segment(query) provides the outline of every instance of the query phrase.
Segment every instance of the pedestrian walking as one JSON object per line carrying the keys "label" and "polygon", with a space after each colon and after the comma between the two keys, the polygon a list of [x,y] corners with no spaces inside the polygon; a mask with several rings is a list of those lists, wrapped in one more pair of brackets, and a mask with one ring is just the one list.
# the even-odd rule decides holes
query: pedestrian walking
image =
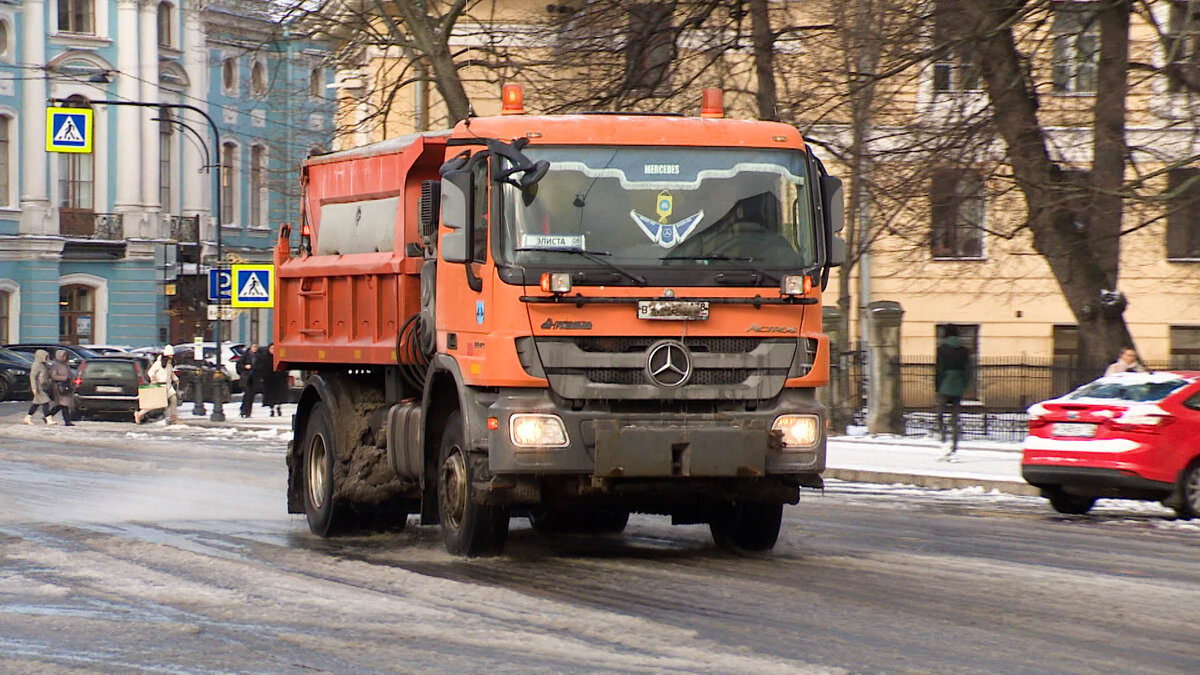
{"label": "pedestrian walking", "polygon": [[[945,335],[937,350],[935,368],[935,382],[937,401],[938,432],[945,453],[941,459],[947,461],[955,461],[960,432],[961,399],[969,381],[970,363],[970,356],[968,351],[962,344],[957,326],[949,325],[945,331]],[[950,441],[947,441],[947,431],[944,417],[949,411]]]}
{"label": "pedestrian walking", "polygon": [[1130,372],[1144,372],[1144,369],[1140,362],[1134,349],[1127,347],[1122,349],[1116,361],[1108,366],[1103,375],[1107,376]]}
{"label": "pedestrian walking", "polygon": [[240,417],[245,418],[250,417],[255,396],[262,392],[262,373],[259,353],[260,349],[257,344],[251,344],[249,350],[243,354],[238,364],[238,371],[243,391],[243,397],[240,410]]}
{"label": "pedestrian walking", "polygon": [[35,350],[34,359],[29,375],[32,400],[28,412],[24,419],[24,424],[33,424],[32,417],[40,405],[42,411],[43,422],[48,425],[53,423],[49,412],[53,385],[49,375],[48,365],[49,355],[47,350]]}
{"label": "pedestrian walking", "polygon": [[48,411],[46,424],[55,424],[52,418],[55,414],[61,412],[64,426],[74,426],[70,414],[70,409],[73,402],[74,387],[72,383],[73,374],[68,363],[68,353],[64,350],[57,350],[48,368],[49,376],[52,382],[52,393],[50,397],[56,404]]}
{"label": "pedestrian walking", "polygon": [[[168,344],[164,348],[163,352],[155,361],[148,371],[148,376],[151,381],[158,384],[165,385],[167,392],[167,401],[166,420],[168,424],[177,422],[178,392],[177,394],[178,378],[174,371],[174,347]],[[140,423],[143,412],[139,410],[135,417],[135,422]]]}
{"label": "pedestrian walking", "polygon": [[288,379],[285,371],[275,369],[274,356],[274,343],[267,345],[265,361],[266,372],[263,399],[263,404],[269,408],[271,417],[282,416],[281,404],[287,402],[288,392]]}

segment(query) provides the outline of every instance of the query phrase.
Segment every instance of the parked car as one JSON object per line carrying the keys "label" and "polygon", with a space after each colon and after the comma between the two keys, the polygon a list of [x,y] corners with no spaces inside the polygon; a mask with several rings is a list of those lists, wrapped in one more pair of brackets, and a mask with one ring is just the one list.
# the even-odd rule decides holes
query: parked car
{"label": "parked car", "polygon": [[[232,383],[236,384],[238,379],[236,365],[241,353],[239,349],[243,345],[227,342],[222,344],[221,358],[221,367]],[[194,343],[181,343],[174,346],[177,363],[185,356],[190,357],[194,354]],[[215,342],[202,342],[204,362],[215,364],[216,356]]]}
{"label": "parked car", "polygon": [[118,355],[129,354],[133,352],[131,346],[110,345],[82,344],[81,346],[101,356]]}
{"label": "parked car", "polygon": [[1028,433],[1023,446],[1022,473],[1025,480],[1039,489],[1057,512],[1072,514],[1086,514],[1100,497],[1161,501],[1175,510],[1181,518],[1200,517],[1200,372],[1184,371],[1147,373],[1128,373],[1100,378],[1064,396],[1029,407]]}
{"label": "parked car", "polygon": [[65,345],[49,343],[20,343],[5,345],[6,349],[28,354],[31,358],[38,349],[46,350],[52,359],[58,350],[64,350],[68,352],[68,363],[73,370],[77,369],[80,363],[84,360],[98,357],[99,355],[86,348],[76,345]]}
{"label": "parked car", "polygon": [[0,348],[0,401],[12,399],[19,399],[32,398],[29,386],[29,375],[32,364],[32,355]]}
{"label": "parked car", "polygon": [[138,407],[138,385],[149,383],[147,372],[139,359],[98,357],[83,361],[77,371],[74,383],[76,389],[74,397],[74,408],[80,418],[103,415],[113,415],[132,419]]}

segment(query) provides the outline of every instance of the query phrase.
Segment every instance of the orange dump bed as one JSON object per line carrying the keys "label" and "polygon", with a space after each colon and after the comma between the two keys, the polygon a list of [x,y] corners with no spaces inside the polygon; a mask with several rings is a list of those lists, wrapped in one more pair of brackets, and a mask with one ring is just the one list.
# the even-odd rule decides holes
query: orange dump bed
{"label": "orange dump bed", "polygon": [[277,287],[275,338],[278,361],[285,366],[321,363],[368,364],[396,363],[397,338],[404,320],[419,309],[419,272],[424,257],[414,248],[408,256],[407,245],[418,243],[418,215],[421,181],[436,178],[438,168],[444,160],[447,133],[411,136],[311,159],[303,167],[304,221],[312,230],[313,254],[296,256],[287,250],[287,240],[281,240],[275,252]]}

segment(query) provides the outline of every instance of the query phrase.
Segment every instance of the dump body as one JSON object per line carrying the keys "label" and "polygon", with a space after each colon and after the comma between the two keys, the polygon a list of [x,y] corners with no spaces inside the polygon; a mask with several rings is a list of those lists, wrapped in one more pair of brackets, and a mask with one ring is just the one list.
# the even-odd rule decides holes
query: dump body
{"label": "dump body", "polygon": [[828,377],[828,341],[821,332],[820,287],[837,255],[831,222],[840,218],[840,182],[827,177],[794,128],[775,123],[665,117],[518,115],[470,120],[449,132],[422,134],[311,159],[303,168],[303,244],[294,252],[282,236],[276,249],[278,283],[275,343],[280,366],[315,372],[300,402],[289,459],[289,508],[307,514],[315,532],[328,534],[337,508],[421,513],[424,522],[441,521],[451,551],[472,554],[492,546],[508,514],[526,514],[544,525],[572,514],[666,513],[679,522],[707,522],[745,548],[773,545],[780,504],[796,501],[799,486],[819,487],[824,463],[824,412],[813,393]]}

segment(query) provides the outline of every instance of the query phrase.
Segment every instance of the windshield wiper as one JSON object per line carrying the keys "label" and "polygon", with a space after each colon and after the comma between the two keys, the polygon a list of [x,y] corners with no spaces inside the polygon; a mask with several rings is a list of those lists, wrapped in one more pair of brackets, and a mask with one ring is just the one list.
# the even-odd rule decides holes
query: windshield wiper
{"label": "windshield wiper", "polygon": [[760,275],[777,283],[782,283],[780,278],[754,265],[755,258],[751,257],[737,257],[720,254],[710,254],[706,255],[687,255],[667,256],[659,259],[663,260],[708,261],[738,262],[745,263],[750,270]]}
{"label": "windshield wiper", "polygon": [[644,277],[628,271],[609,261],[602,256],[611,256],[611,253],[604,251],[589,251],[584,249],[572,248],[538,247],[520,247],[515,249],[518,252],[541,252],[568,253],[582,256],[592,261],[603,265],[629,279],[641,286],[646,286],[648,282]]}

